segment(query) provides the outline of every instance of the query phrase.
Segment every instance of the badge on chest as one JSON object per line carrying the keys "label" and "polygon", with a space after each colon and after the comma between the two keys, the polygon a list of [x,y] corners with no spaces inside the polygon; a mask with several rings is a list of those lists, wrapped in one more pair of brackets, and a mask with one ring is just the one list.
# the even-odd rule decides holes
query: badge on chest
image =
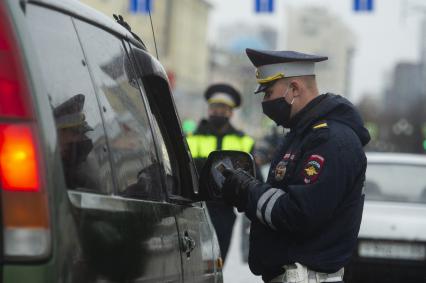
{"label": "badge on chest", "polygon": [[282,181],[285,177],[287,172],[287,168],[290,160],[294,159],[294,154],[288,153],[287,152],[284,156],[283,160],[280,161],[276,166],[274,170],[274,178],[276,182]]}
{"label": "badge on chest", "polygon": [[288,162],[283,160],[277,164],[277,165],[275,169],[275,180],[278,181],[282,181],[284,179],[286,172]]}

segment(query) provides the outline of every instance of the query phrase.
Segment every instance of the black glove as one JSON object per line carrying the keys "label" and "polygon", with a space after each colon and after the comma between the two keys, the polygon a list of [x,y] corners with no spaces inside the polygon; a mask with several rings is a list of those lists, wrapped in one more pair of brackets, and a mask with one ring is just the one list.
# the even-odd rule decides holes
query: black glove
{"label": "black glove", "polygon": [[248,193],[251,187],[263,184],[247,172],[241,169],[234,170],[232,169],[224,169],[223,173],[225,180],[222,187],[222,192],[224,201],[229,204],[234,206],[241,212],[245,211],[248,199]]}

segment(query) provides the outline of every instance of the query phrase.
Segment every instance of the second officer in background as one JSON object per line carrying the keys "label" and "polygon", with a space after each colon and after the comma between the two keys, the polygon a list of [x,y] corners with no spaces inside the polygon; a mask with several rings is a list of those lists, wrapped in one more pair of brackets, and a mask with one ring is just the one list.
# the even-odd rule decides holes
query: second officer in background
{"label": "second officer in background", "polygon": [[[254,139],[237,129],[231,124],[230,120],[233,115],[233,110],[241,105],[241,96],[237,90],[228,84],[212,84],[205,92],[204,96],[208,104],[208,118],[201,121],[193,134],[188,136],[187,140],[198,171],[201,172],[201,169],[210,153],[216,150],[237,150],[252,153],[254,145]],[[229,204],[208,202],[207,205],[211,219],[215,228],[218,237],[222,258],[225,260],[229,247],[234,223],[236,218],[233,207]]]}

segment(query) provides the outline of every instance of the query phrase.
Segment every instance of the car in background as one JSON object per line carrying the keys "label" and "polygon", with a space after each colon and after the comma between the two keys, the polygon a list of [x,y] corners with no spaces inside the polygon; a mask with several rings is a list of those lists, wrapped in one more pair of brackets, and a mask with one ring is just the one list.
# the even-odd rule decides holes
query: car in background
{"label": "car in background", "polygon": [[165,70],[119,17],[117,22],[75,0],[0,0],[0,202],[1,206],[0,279],[1,283],[44,282],[222,282],[222,263],[217,239],[204,204],[198,197],[199,180],[181,128]]}
{"label": "car in background", "polygon": [[388,153],[367,153],[368,162],[365,185],[365,202],[362,222],[359,234],[357,249],[350,264],[346,269],[345,282],[426,282],[426,155]]}

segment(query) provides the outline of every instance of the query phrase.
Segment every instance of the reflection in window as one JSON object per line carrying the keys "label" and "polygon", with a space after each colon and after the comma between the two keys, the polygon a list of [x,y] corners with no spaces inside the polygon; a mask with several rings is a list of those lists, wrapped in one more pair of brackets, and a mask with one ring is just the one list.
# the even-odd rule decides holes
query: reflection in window
{"label": "reflection in window", "polygon": [[58,135],[58,139],[65,179],[68,188],[87,191],[108,193],[112,191],[111,168],[106,150],[106,141],[98,104],[87,67],[82,62],[84,58],[79,41],[70,17],[65,15],[34,6],[28,12],[29,27],[38,57],[43,59],[43,63],[39,64],[49,96]]}
{"label": "reflection in window", "polygon": [[160,166],[156,153],[151,130],[145,106],[137,82],[135,75],[121,40],[105,31],[76,20],[76,26],[89,62],[89,66],[94,78],[100,103],[103,109],[103,114],[112,157],[113,166],[118,185],[118,193],[124,196],[140,198],[157,199],[161,197],[161,183]]}
{"label": "reflection in window", "polygon": [[167,147],[166,142],[171,142],[170,140],[166,140],[164,136],[161,131],[156,118],[154,117],[153,121],[154,132],[157,138],[159,145],[162,162],[166,177],[166,188],[168,193],[174,195],[179,195],[177,180],[177,174],[173,170],[174,168],[177,169],[177,166],[173,166],[172,159],[170,158],[170,154]]}

